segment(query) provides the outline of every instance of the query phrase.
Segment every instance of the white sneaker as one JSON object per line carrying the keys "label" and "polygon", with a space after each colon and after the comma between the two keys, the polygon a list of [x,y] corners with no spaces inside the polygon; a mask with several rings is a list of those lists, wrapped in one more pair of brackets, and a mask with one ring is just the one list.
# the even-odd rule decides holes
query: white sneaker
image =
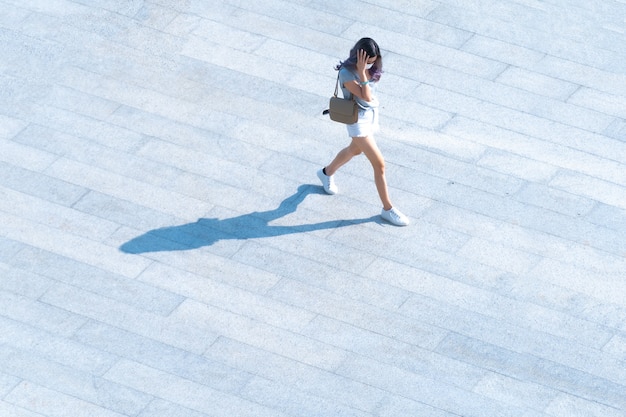
{"label": "white sneaker", "polygon": [[381,213],[381,217],[385,220],[395,225],[400,226],[407,226],[409,223],[409,219],[397,209],[392,207],[390,210],[385,210],[383,209]]}
{"label": "white sneaker", "polygon": [[327,194],[333,195],[337,193],[338,189],[334,182],[334,179],[332,175],[328,176],[324,173],[322,169],[320,169],[317,173],[317,175],[322,183],[324,189]]}

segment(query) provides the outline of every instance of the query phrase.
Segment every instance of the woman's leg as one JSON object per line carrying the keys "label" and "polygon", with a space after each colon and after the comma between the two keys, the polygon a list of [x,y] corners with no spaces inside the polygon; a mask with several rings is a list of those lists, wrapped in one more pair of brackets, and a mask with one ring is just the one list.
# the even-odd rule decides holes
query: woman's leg
{"label": "woman's leg", "polygon": [[352,144],[355,144],[359,151],[364,153],[372,165],[374,172],[374,178],[377,190],[382,203],[384,210],[390,210],[392,207],[388,192],[385,174],[385,163],[384,158],[373,137],[370,136],[366,137],[357,137],[353,138]]}
{"label": "woman's leg", "polygon": [[340,151],[333,160],[330,164],[325,167],[325,172],[327,176],[331,176],[342,166],[351,160],[353,157],[358,155],[362,152],[360,148],[355,142],[355,138],[353,138],[350,145]]}

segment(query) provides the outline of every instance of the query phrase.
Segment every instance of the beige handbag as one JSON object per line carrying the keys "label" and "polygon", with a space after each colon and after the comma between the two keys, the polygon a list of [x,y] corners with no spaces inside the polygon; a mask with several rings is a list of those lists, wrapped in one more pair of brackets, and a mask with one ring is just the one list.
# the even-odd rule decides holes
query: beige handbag
{"label": "beige handbag", "polygon": [[334,95],[330,98],[329,109],[323,112],[330,115],[331,120],[341,123],[348,124],[353,124],[357,122],[358,118],[358,106],[354,99],[344,99],[338,97],[339,79],[339,73],[338,75]]}

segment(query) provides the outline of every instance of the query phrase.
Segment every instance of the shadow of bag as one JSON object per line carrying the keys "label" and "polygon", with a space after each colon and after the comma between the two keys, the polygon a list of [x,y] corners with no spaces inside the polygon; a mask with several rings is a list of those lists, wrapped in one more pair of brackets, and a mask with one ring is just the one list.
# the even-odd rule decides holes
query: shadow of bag
{"label": "shadow of bag", "polygon": [[353,124],[357,122],[358,118],[358,106],[354,99],[346,99],[338,97],[339,75],[338,73],[334,95],[330,99],[328,113],[331,119],[332,120],[340,123],[349,124]]}

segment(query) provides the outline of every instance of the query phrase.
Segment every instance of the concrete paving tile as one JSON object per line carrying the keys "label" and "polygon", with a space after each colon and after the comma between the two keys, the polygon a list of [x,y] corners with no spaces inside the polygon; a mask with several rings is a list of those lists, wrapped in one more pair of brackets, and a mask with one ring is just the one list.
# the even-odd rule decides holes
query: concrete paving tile
{"label": "concrete paving tile", "polygon": [[[601,348],[612,335],[612,331],[606,327],[547,308],[543,308],[529,302],[501,296],[495,288],[481,288],[441,276],[425,272],[411,274],[408,267],[403,269],[396,267],[396,279],[392,278],[392,282],[396,282],[416,294],[456,306],[460,308],[475,312],[522,327],[552,334],[592,347]],[[382,262],[368,269],[368,274],[374,274],[379,270],[385,267],[391,267],[389,262]],[[501,318],[500,312],[505,310],[510,313],[506,316]]]}
{"label": "concrete paving tile", "polygon": [[98,322],[90,321],[73,335],[73,339],[83,344],[119,357],[131,360],[196,382],[226,392],[237,393],[251,379],[252,375],[210,360],[200,355],[194,354],[179,348]]}
{"label": "concrete paving tile", "polygon": [[[96,8],[99,8],[118,13],[122,15],[129,16],[131,17],[138,13],[141,7],[141,2],[132,1],[130,2],[124,2],[116,0],[104,0],[97,3]],[[87,1],[82,0],[78,0],[77,3],[84,4],[88,6],[94,6]]]}
{"label": "concrete paving tile", "polygon": [[108,381],[98,376],[47,360],[27,351],[18,350],[4,346],[1,353],[3,363],[7,371],[23,379],[28,378],[19,385],[5,397],[5,400],[19,404],[21,402],[10,398],[17,398],[17,393],[22,391],[25,386],[32,387],[38,385],[48,390],[55,390],[60,397],[68,396],[74,397],[77,402],[87,402],[112,412],[127,414],[133,414],[139,412],[151,398],[146,394]]}
{"label": "concrete paving tile", "polygon": [[579,89],[578,85],[570,83],[550,77],[539,74],[517,67],[508,67],[495,81],[518,88],[537,94],[553,98],[557,100],[572,102],[569,98]]}
{"label": "concrete paving tile", "polygon": [[408,145],[426,149],[428,151],[449,156],[462,161],[473,162],[477,160],[486,152],[487,148],[479,144],[464,140],[435,131],[428,130],[411,124],[404,124],[399,123],[393,128],[386,128],[379,137],[388,140]]}
{"label": "concrete paving tile", "polygon": [[268,292],[271,297],[280,300],[288,301],[301,308],[318,314],[322,317],[329,317],[354,326],[359,329],[365,330],[426,349],[433,349],[446,334],[445,330],[431,326],[425,326],[418,322],[409,320],[405,317],[397,314],[394,310],[387,310],[380,307],[375,308],[363,301],[351,299],[337,294],[292,280],[283,280]]}
{"label": "concrete paving tile", "polygon": [[141,205],[132,203],[128,201],[91,190],[72,207],[74,210],[85,213],[92,216],[101,218],[117,224],[136,228],[142,230],[146,230],[182,222],[182,220],[173,215]]}
{"label": "concrete paving tile", "polygon": [[225,2],[216,3],[215,5],[209,5],[200,1],[192,1],[189,3],[181,4],[175,0],[154,0],[150,2],[163,6],[169,7],[180,12],[185,12],[207,18],[211,17],[215,18],[219,17],[224,18],[230,16],[237,7]]}
{"label": "concrete paving tile", "polygon": [[[462,50],[497,61],[511,65],[513,67],[508,67],[504,72],[514,70],[514,67],[524,68],[530,63],[534,63],[540,61],[546,54],[531,48],[527,48],[512,42],[508,39],[499,39],[474,33],[472,37],[461,47]],[[436,19],[435,15],[432,16]]]}
{"label": "concrete paving tile", "polygon": [[147,26],[154,29],[162,30],[170,24],[180,13],[171,8],[165,7],[149,2],[144,2],[140,9],[132,17],[143,25]]}
{"label": "concrete paving tile", "polygon": [[582,270],[574,266],[553,260],[545,259],[538,264],[532,271],[532,276],[541,276],[543,280],[549,280],[549,282],[563,286],[605,301],[606,302],[619,304],[617,292],[620,291],[623,284],[619,278],[620,274],[618,272],[610,273],[594,273],[589,270]]}
{"label": "concrete paving tile", "polygon": [[[238,50],[246,52],[252,52],[257,51],[265,45],[273,41],[267,40],[264,36],[258,35],[245,30],[235,29],[229,26],[207,19],[201,19],[195,25],[190,34],[210,40],[220,38],[220,44],[231,47]],[[261,51],[259,55],[265,55]],[[273,46],[276,47],[276,41]]]}
{"label": "concrete paving tile", "polygon": [[626,312],[623,308],[616,304],[606,304],[601,300],[564,287],[548,283],[542,283],[531,289],[525,286],[523,277],[504,276],[500,281],[499,290],[521,301],[529,302],[552,309],[566,313],[578,318],[587,320],[607,327],[618,328],[624,320]]}
{"label": "concrete paving tile", "polygon": [[538,357],[499,348],[479,340],[466,338],[456,335],[449,335],[438,348],[437,352],[463,360],[486,369],[495,370],[497,369],[499,373],[516,379],[551,387],[562,392],[575,392],[581,397],[604,404],[616,407],[623,407],[624,400],[622,395],[623,385],[616,384],[603,379]]}
{"label": "concrete paving tile", "polygon": [[175,277],[181,271],[187,271],[202,277],[220,282],[250,291],[261,293],[265,292],[279,281],[281,277],[277,274],[247,265],[244,263],[205,251],[190,252],[183,256],[178,255],[174,253],[168,256],[167,253],[161,253],[154,261],[168,266],[164,268],[160,265],[152,264],[152,267],[165,269],[169,269],[169,273],[171,277]]}
{"label": "concrete paving tile", "polygon": [[297,332],[307,323],[314,318],[314,314],[274,300],[269,300],[260,294],[250,292],[204,278],[194,274],[178,272],[172,280],[172,270],[157,264],[140,275],[138,279],[159,288],[165,289],[211,306],[216,306],[229,312]]}
{"label": "concrete paving tile", "polygon": [[0,412],[4,414],[16,417],[40,417],[44,415],[42,414],[33,412],[26,409],[17,405],[11,404],[4,401],[0,401]]}
{"label": "concrete paving tile", "polygon": [[[607,167],[614,164],[617,155],[621,155],[623,151],[621,144],[602,136],[561,124],[552,122],[529,114],[522,113],[505,115],[509,110],[503,112],[483,103],[476,103],[476,105],[485,105],[484,111],[494,116],[489,120],[483,116],[472,115],[468,117],[479,122],[471,122],[467,119],[458,117],[454,119],[444,127],[443,132],[454,135],[458,135],[465,139],[470,139],[455,127],[458,125],[469,123],[475,126],[472,130],[480,137],[474,137],[480,144],[489,145],[480,139],[497,137],[504,141],[513,136],[517,136],[519,141],[516,145],[516,153],[558,166],[576,161],[579,168],[586,170],[595,165],[597,170],[604,171],[598,175],[610,177],[616,176],[615,172],[602,167],[601,163],[608,163]],[[529,141],[535,141],[534,149],[536,153],[540,148],[544,156],[540,157],[521,150]],[[566,159],[562,159],[558,164],[555,153],[557,148],[562,153],[572,154]],[[592,137],[602,138],[595,144],[586,145],[582,142]],[[478,134],[482,129],[479,127],[483,122],[490,125],[487,133]],[[573,140],[577,145],[577,151],[571,148]],[[510,117],[511,121],[503,122]],[[569,137],[567,141],[563,141],[565,137]],[[499,148],[497,144],[490,145]],[[605,157],[606,161],[599,162]],[[513,147],[507,150],[514,151]],[[500,127],[494,127],[494,123]]]}
{"label": "concrete paving tile", "polygon": [[91,292],[105,296],[150,312],[166,316],[170,313],[183,301],[184,297],[168,291],[149,285],[85,264],[79,263],[72,259],[41,250],[26,248],[19,253],[12,261],[12,265],[23,270],[33,272],[33,260],[37,259],[39,265],[45,265],[45,270],[41,274],[58,282],[62,282]]}
{"label": "concrete paving tile", "polygon": [[533,403],[537,410],[543,410],[559,395],[559,391],[542,386],[538,384],[530,383],[494,373],[489,373],[474,387],[473,391],[477,393],[501,402],[524,408],[526,404]]}
{"label": "concrete paving tile", "polygon": [[5,395],[18,385],[22,381],[18,378],[4,373],[0,373],[0,396],[4,397]]}
{"label": "concrete paving tile", "polygon": [[[441,23],[449,23],[466,30],[534,49],[571,61],[600,66],[610,66],[613,62],[614,58],[608,50],[603,50],[595,46],[591,46],[584,42],[585,38],[569,39],[567,35],[561,36],[554,42],[547,42],[551,37],[551,31],[544,31],[544,28],[562,24],[566,19],[555,18],[559,13],[540,13],[541,19],[536,19],[537,11],[519,4],[511,2],[499,7],[489,7],[492,2],[485,2],[477,7],[469,8],[465,4],[456,1],[451,4],[442,5],[431,13],[429,17]],[[511,24],[511,14],[517,9],[515,24]],[[562,31],[568,32],[573,25],[564,25]],[[545,22],[543,26],[537,23],[541,21]],[[524,18],[530,23],[525,24]],[[523,8],[522,13],[518,11]],[[529,27],[533,29],[529,31]]]}
{"label": "concrete paving tile", "polygon": [[76,67],[72,67],[64,71],[63,82],[80,91],[88,92],[103,99],[143,110],[149,112],[173,117],[172,107],[174,103],[177,108],[186,108],[191,115],[193,110],[199,106],[194,102],[201,98],[199,93],[194,96],[185,93],[181,99],[181,92],[177,83],[164,83],[160,91],[156,91],[154,83],[149,79],[144,79],[142,85],[130,81],[122,80],[114,75],[104,75]]}
{"label": "concrete paving tile", "polygon": [[[413,244],[410,251],[388,255],[384,259],[380,259],[373,263],[372,267],[374,271],[387,265],[396,274],[403,274],[412,273],[416,278],[425,272],[452,278],[480,287],[482,283],[496,281],[505,273],[501,270],[481,263],[471,261],[454,254],[431,248],[426,245]],[[394,281],[402,284],[402,277],[399,279]],[[410,289],[410,284],[406,287],[401,284],[402,288]],[[369,272],[364,272],[365,276],[370,276]]]}
{"label": "concrete paving tile", "polygon": [[[350,10],[367,8],[370,13],[357,20],[371,26],[375,26],[400,33],[408,34],[437,43],[448,46],[455,47],[463,43],[471,35],[465,32],[446,25],[440,25],[424,18],[436,7],[436,3],[428,1],[417,4],[412,3],[387,1],[374,4],[356,0],[345,3],[345,7],[327,0],[316,0],[310,3],[310,7],[322,8],[340,16],[349,21],[355,17],[350,12]],[[387,15],[387,19],[381,20],[374,17],[381,14]]]}
{"label": "concrete paving tile", "polygon": [[478,167],[474,164],[452,159],[446,156],[435,154],[417,148],[404,145],[398,146],[389,142],[384,149],[396,156],[388,170],[392,174],[396,164],[413,170],[461,184],[470,185],[500,195],[512,194],[521,187],[522,183],[519,179],[490,170]]}
{"label": "concrete paving tile", "polygon": [[235,367],[240,368],[272,381],[277,381],[282,384],[322,398],[332,399],[335,403],[344,405],[355,409],[373,413],[388,394],[383,391],[368,384],[352,379],[306,364],[227,338],[220,338],[204,355]]}
{"label": "concrete paving tile", "polygon": [[32,124],[17,136],[13,141],[54,154],[59,154],[58,150],[52,145],[56,143],[75,142],[79,137],[85,142],[80,148],[88,147],[91,141],[123,151],[133,152],[147,141],[146,137],[129,130],[123,129],[117,126],[92,119],[64,110],[51,107],[47,107],[33,119],[41,118],[42,120],[50,119],[47,123],[43,122]]}
{"label": "concrete paving tile", "polygon": [[[453,413],[470,416],[481,416],[487,409],[491,413],[506,416],[518,415],[520,410],[515,407],[509,406],[488,400],[480,395],[454,387],[444,382],[397,368],[386,366],[375,360],[353,355],[342,365],[338,372],[342,375],[354,378],[363,379],[374,386],[387,390],[398,395],[407,396],[432,405],[437,408]],[[399,380],[403,380],[402,384],[398,384]]]}
{"label": "concrete paving tile", "polygon": [[[405,301],[407,296],[406,291],[391,287],[384,282],[368,281],[364,281],[361,274],[357,274],[350,272],[336,271],[331,274],[318,274],[310,276],[300,275],[289,275],[289,278],[329,291],[350,299],[360,301],[385,308],[394,309]],[[366,266],[362,265],[359,269],[360,271]]]}
{"label": "concrete paving tile", "polygon": [[5,139],[7,140],[12,138],[25,128],[27,127],[27,123],[18,119],[2,115],[0,115],[0,132],[0,138],[3,139],[3,144]]}
{"label": "concrete paving tile", "polygon": [[448,417],[459,416],[455,413],[450,413],[439,408],[436,408],[418,401],[414,401],[402,396],[396,395],[388,395],[380,405],[377,411],[379,416],[384,417],[389,417],[401,415],[426,415],[434,417]]}
{"label": "concrete paving tile", "polygon": [[287,256],[285,251],[265,246],[257,242],[249,241],[231,258],[235,260],[263,270],[284,276],[293,276],[297,277],[301,280],[315,280],[326,274],[333,275],[337,272],[331,266],[320,264],[312,260],[303,257]]}
{"label": "concrete paving tile", "polygon": [[[581,373],[589,374],[602,379],[609,385],[620,384],[623,379],[622,371],[614,359],[601,356],[600,350],[577,344],[575,350],[564,346],[561,342],[564,338],[554,336],[542,331],[526,329],[510,324],[503,320],[495,320],[483,315],[479,315],[466,311],[462,313],[457,309],[440,302],[434,302],[423,297],[414,297],[403,306],[403,312],[415,318],[421,317],[425,321],[429,312],[423,311],[427,308],[436,309],[439,315],[428,322],[440,326],[455,326],[455,334],[462,334],[497,346],[505,350],[516,351],[523,350],[522,354],[529,354]],[[500,332],[489,331],[489,327],[495,326],[497,321]],[[589,363],[595,363],[592,370],[593,374],[589,373],[590,369]],[[596,362],[601,358],[601,363]],[[443,322],[451,322],[444,325]]]}
{"label": "concrete paving tile", "polygon": [[248,4],[241,8],[264,15],[272,16],[274,18],[288,22],[299,26],[312,28],[319,31],[336,35],[341,34],[347,25],[346,19],[341,16],[337,16],[332,10],[326,11],[326,8],[317,9],[297,4],[299,2],[288,2],[284,0],[270,0],[261,4]]}
{"label": "concrete paving tile", "polygon": [[619,94],[623,95],[626,90],[622,85],[623,75],[585,65],[550,55],[546,55],[543,59],[536,63],[533,63],[528,69],[542,74],[559,78],[586,87],[594,89],[611,94]]}
{"label": "concrete paving tile", "polygon": [[351,417],[368,416],[371,414],[355,409],[339,404],[335,404],[333,400],[328,400],[312,395],[304,393],[287,385],[274,381],[269,381],[262,378],[256,377],[243,389],[240,395],[244,398],[251,400],[272,408],[293,415],[304,416],[315,416],[326,415]]}
{"label": "concrete paving tile", "polygon": [[[179,307],[176,312],[171,315],[173,319],[184,321],[188,320],[192,317],[197,317],[200,321],[199,327],[203,328],[210,333],[218,333],[268,351],[273,352],[324,369],[331,370],[337,367],[344,357],[344,352],[340,349],[328,345],[295,332],[273,326],[267,323],[223,310],[191,300],[188,300]],[[310,320],[307,316],[301,326],[304,327]]]}
{"label": "concrete paving tile", "polygon": [[584,216],[592,210],[597,205],[596,201],[576,194],[572,194],[558,190],[548,186],[530,183],[514,196],[520,201],[526,203],[535,205],[574,217],[579,216]]}
{"label": "concrete paving tile", "polygon": [[[454,91],[466,96],[492,103],[550,120],[592,131],[600,132],[613,121],[613,117],[603,113],[563,103],[579,86],[559,81],[567,85],[566,93],[559,94],[557,87],[550,87],[541,85],[550,77],[542,76],[535,76],[536,80],[525,80],[526,84],[507,82],[509,72],[513,72],[510,68],[500,74],[495,81],[486,80],[477,76],[467,75],[457,71],[451,71],[447,68],[439,68],[427,63],[419,63],[419,77],[423,82],[441,89]],[[549,91],[557,95],[552,101],[547,97],[545,91]],[[420,97],[420,91],[418,87],[412,96]],[[416,65],[410,60],[404,58],[399,61],[408,61],[408,65]],[[553,84],[558,81],[553,78]],[[530,74],[536,75],[529,71],[525,71]]]}
{"label": "concrete paving tile", "polygon": [[169,417],[173,415],[183,417],[209,417],[209,414],[202,413],[161,399],[156,399],[151,402],[148,405],[137,417]]}
{"label": "concrete paving tile", "polygon": [[4,72],[3,74],[30,81],[24,87],[30,90],[29,93],[42,97],[41,93],[32,92],[33,82],[48,82],[53,72],[48,72],[41,64],[46,63],[52,68],[60,66],[62,51],[62,46],[58,43],[42,39],[31,37],[20,32],[6,29],[0,29],[0,37],[5,45],[11,64]]}
{"label": "concrete paving tile", "polygon": [[604,204],[597,204],[591,212],[587,214],[586,219],[592,223],[608,227],[617,231],[622,230],[626,230],[626,211],[620,208]]}
{"label": "concrete paving tile", "polygon": [[443,227],[447,227],[460,233],[464,233],[469,236],[479,236],[490,231],[498,229],[502,223],[487,214],[482,214],[467,210],[448,204],[436,201],[421,214],[420,218],[424,221]]}
{"label": "concrete paving tile", "polygon": [[57,363],[67,366],[79,371],[96,375],[101,375],[113,365],[117,358],[99,350],[91,348],[75,342],[64,337],[55,335],[39,329],[2,317],[0,321],[4,330],[1,339],[4,346]]}
{"label": "concrete paving tile", "polygon": [[[272,240],[271,246],[289,253],[317,261],[342,271],[358,274],[364,266],[368,265],[374,259],[374,255],[366,253],[360,250],[351,248],[341,243],[315,236],[304,237],[300,234],[286,234],[284,237]],[[350,219],[345,221],[348,228],[350,224],[357,224],[359,219]],[[331,223],[337,227],[341,227],[341,224]],[[314,248],[311,250],[306,250],[302,248]],[[306,225],[301,228],[306,230]],[[295,230],[300,229],[296,225]],[[371,221],[369,218],[365,221]]]}
{"label": "concrete paving tile", "polygon": [[[11,227],[6,230],[6,236],[27,244],[36,246],[48,251],[77,260],[108,271],[117,273],[131,278],[136,276],[150,263],[145,260],[128,257],[112,248],[95,241],[75,235],[63,233],[61,230],[49,227],[43,224],[30,221],[0,212],[0,216],[3,222],[11,223]],[[102,256],[106,253],[113,257]]]}
{"label": "concrete paving tile", "polygon": [[98,119],[104,119],[108,116],[120,106],[120,104],[93,96],[65,87],[55,86],[52,90],[48,98],[50,105]]}
{"label": "concrete paving tile", "polygon": [[626,142],[626,124],[623,120],[617,119],[606,129],[604,133],[611,138],[615,139],[622,142]]}
{"label": "concrete paving tile", "polygon": [[82,213],[77,213],[74,209],[50,202],[15,191],[4,187],[0,187],[0,210],[12,215],[20,216],[35,222],[42,223],[48,226],[55,228],[84,237],[91,238],[95,240],[103,240],[117,229],[119,225],[109,221]]}
{"label": "concrete paving tile", "polygon": [[[197,149],[183,148],[169,143],[152,141],[144,146],[137,154],[156,162],[155,167],[164,171],[162,175],[166,175],[166,169],[176,170],[179,176],[185,173],[198,174],[205,182],[212,182],[217,181],[240,189],[243,182],[254,181],[253,188],[258,189],[262,194],[264,190],[274,190],[272,186],[280,179],[278,176],[263,172],[250,165],[246,161],[241,159],[237,162],[225,161],[221,158],[214,157],[210,154],[201,153]],[[141,161],[136,161],[134,165]]]}
{"label": "concrete paving tile", "polygon": [[0,162],[0,173],[2,174],[4,187],[45,200],[59,205],[70,206],[82,197],[87,191],[85,188],[54,178],[48,175],[3,162]]}
{"label": "concrete paving tile", "polygon": [[36,299],[44,293],[52,283],[50,279],[35,273],[30,273],[23,270],[13,268],[7,263],[2,262],[0,265],[0,290],[4,291],[28,298],[32,299]]}
{"label": "concrete paving tile", "polygon": [[48,168],[46,172],[53,177],[77,183],[76,187],[81,186],[139,204],[148,204],[160,211],[174,215],[185,212],[185,218],[198,218],[211,209],[211,204],[176,192],[161,188],[156,185],[137,180],[99,168],[67,159],[61,158]]}
{"label": "concrete paving tile", "polygon": [[626,335],[622,334],[616,334],[603,348],[603,350],[620,359],[625,361],[626,355]]}
{"label": "concrete paving tile", "polygon": [[512,249],[480,239],[470,239],[458,252],[459,255],[470,259],[474,259],[482,263],[513,273],[522,274],[533,268],[541,259],[537,256]]}
{"label": "concrete paving tile", "polygon": [[115,124],[135,131],[142,134],[149,136],[148,140],[138,151],[142,150],[146,146],[150,146],[153,141],[159,143],[163,141],[188,149],[193,149],[198,152],[233,162],[245,161],[248,166],[257,167],[275,153],[266,147],[240,141],[233,141],[232,137],[223,134],[229,132],[229,128],[235,129],[235,120],[232,125],[224,121],[222,126],[216,126],[215,129],[223,129],[223,133],[197,128],[184,123],[179,123],[172,120],[125,106],[120,106],[107,120]]}
{"label": "concrete paving tile", "polygon": [[618,416],[622,414],[620,409],[608,406],[600,403],[569,395],[561,394],[546,408],[546,413],[559,417],[564,416]]}
{"label": "concrete paving tile", "polygon": [[14,28],[14,26],[19,26],[19,23],[28,16],[31,12],[28,8],[16,7],[7,8],[7,9],[0,19],[0,23],[3,27],[7,27]]}
{"label": "concrete paving tile", "polygon": [[501,173],[506,174],[529,181],[542,183],[546,183],[554,176],[558,169],[557,167],[508,152],[492,148],[488,148],[477,162],[477,165],[488,168]]}
{"label": "concrete paving tile", "polygon": [[[54,15],[62,16],[75,13],[79,14],[82,12],[88,12],[90,8],[83,7],[82,5],[72,2],[63,0],[52,2],[38,2],[28,5],[28,10]],[[15,0],[11,0],[4,3],[16,5],[17,7],[24,6],[21,2]]]}
{"label": "concrete paving tile", "polygon": [[621,182],[615,183],[609,182],[580,173],[567,171],[562,170],[556,174],[554,178],[550,181],[550,185],[562,189],[571,193],[581,195],[592,198],[605,204],[618,207],[620,209],[626,209],[626,188]]}
{"label": "concrete paving tile", "polygon": [[[303,332],[311,337],[342,348],[351,353],[356,354],[408,371],[432,378],[436,375],[438,380],[451,385],[461,387],[475,383],[483,377],[484,373],[481,369],[477,369],[417,347],[409,345],[394,339],[329,318],[319,316],[311,322]],[[355,340],[363,340],[357,347],[354,343]]]}
{"label": "concrete paving tile", "polygon": [[223,66],[231,70],[243,72],[245,74],[263,79],[272,82],[284,83],[296,73],[297,69],[292,66],[276,63],[272,60],[267,58],[246,53],[227,46],[220,45],[209,40],[197,37],[190,36],[183,47],[182,54],[187,57],[192,58],[214,65]]}
{"label": "concrete paving tile", "polygon": [[530,409],[532,410],[528,410],[521,416],[526,417],[547,417],[548,415],[543,413],[539,411],[534,410]]}
{"label": "concrete paving tile", "polygon": [[504,224],[498,229],[484,235],[487,240],[492,240],[508,246],[544,257],[553,259],[600,273],[617,273],[625,267],[624,260],[618,256],[591,247],[585,242],[574,243],[566,239],[559,238],[549,234],[537,232],[532,233],[516,225]]}
{"label": "concrete paving tile", "polygon": [[3,307],[2,316],[11,319],[22,322],[58,335],[67,337],[85,323],[85,319],[64,309],[55,307],[23,296],[1,291],[0,296]]}
{"label": "concrete paving tile", "polygon": [[[457,117],[445,126],[444,132],[502,150],[560,167],[588,173],[589,175],[620,183],[622,174],[614,171],[613,168],[619,165],[619,161],[626,149],[622,149],[622,144],[615,141],[607,141],[606,137],[595,135],[602,139],[591,147],[584,146],[579,150],[571,147],[571,143],[567,145],[548,141],[551,137],[535,136],[511,131],[510,128],[501,129],[497,127],[465,118]],[[584,138],[588,136],[583,132],[576,130],[582,134],[576,137]],[[553,130],[559,127],[555,125]],[[587,138],[596,137],[592,135]],[[567,154],[566,159],[563,154]]]}
{"label": "concrete paving tile", "polygon": [[[623,193],[626,152],[623,16],[626,6],[620,2],[459,1],[349,0],[341,4],[327,0],[192,1],[1,1],[0,36],[0,207],[0,321],[6,324],[0,364],[0,414],[47,417],[83,415],[186,416],[247,415],[448,416],[459,415],[545,417],[549,415],[620,415],[624,409],[623,336],[626,324],[626,307],[619,296],[626,250]],[[322,115],[335,81],[334,67],[362,35],[378,40],[386,66],[380,89],[382,132],[376,137],[384,156],[392,200],[413,222],[408,228],[396,228],[379,219],[380,204],[366,157],[356,158],[336,175],[342,194],[325,196],[314,173],[350,142],[344,127]]]}
{"label": "concrete paving tile", "polygon": [[[343,39],[321,30],[317,27],[308,27],[302,26],[297,22],[292,22],[284,20],[274,14],[258,12],[242,8],[233,12],[227,19],[216,19],[233,27],[261,35],[268,39],[286,42],[293,45],[301,46],[320,53],[329,54],[337,60],[352,46],[347,39]],[[345,27],[352,23],[350,19],[343,20],[338,27]],[[331,69],[325,66],[317,69],[309,68],[313,72]],[[299,36],[293,38],[292,33],[297,28]],[[194,17],[184,16],[182,20],[190,20]],[[186,29],[183,33],[188,32]]]}
{"label": "concrete paving tile", "polygon": [[56,306],[64,311],[70,311],[82,318],[81,326],[89,318],[93,320],[102,322],[143,336],[152,338],[167,344],[197,353],[203,352],[215,339],[216,335],[205,330],[200,332],[195,326],[182,322],[171,316],[166,318],[156,314],[147,312],[111,299],[87,292],[80,289],[62,284],[57,284],[40,299],[48,305]]}
{"label": "concrete paving tile", "polygon": [[122,360],[105,375],[107,379],[150,393],[152,396],[176,403],[188,408],[216,416],[287,416],[277,410],[273,410],[256,403],[225,393],[215,390],[205,385],[196,383],[188,380],[132,361]]}
{"label": "concrete paving tile", "polygon": [[119,413],[105,407],[96,405],[90,402],[30,382],[24,381],[13,390],[4,400],[5,401],[32,411],[41,415],[60,417],[72,416],[83,417],[98,415],[104,417],[120,417],[126,414]]}

